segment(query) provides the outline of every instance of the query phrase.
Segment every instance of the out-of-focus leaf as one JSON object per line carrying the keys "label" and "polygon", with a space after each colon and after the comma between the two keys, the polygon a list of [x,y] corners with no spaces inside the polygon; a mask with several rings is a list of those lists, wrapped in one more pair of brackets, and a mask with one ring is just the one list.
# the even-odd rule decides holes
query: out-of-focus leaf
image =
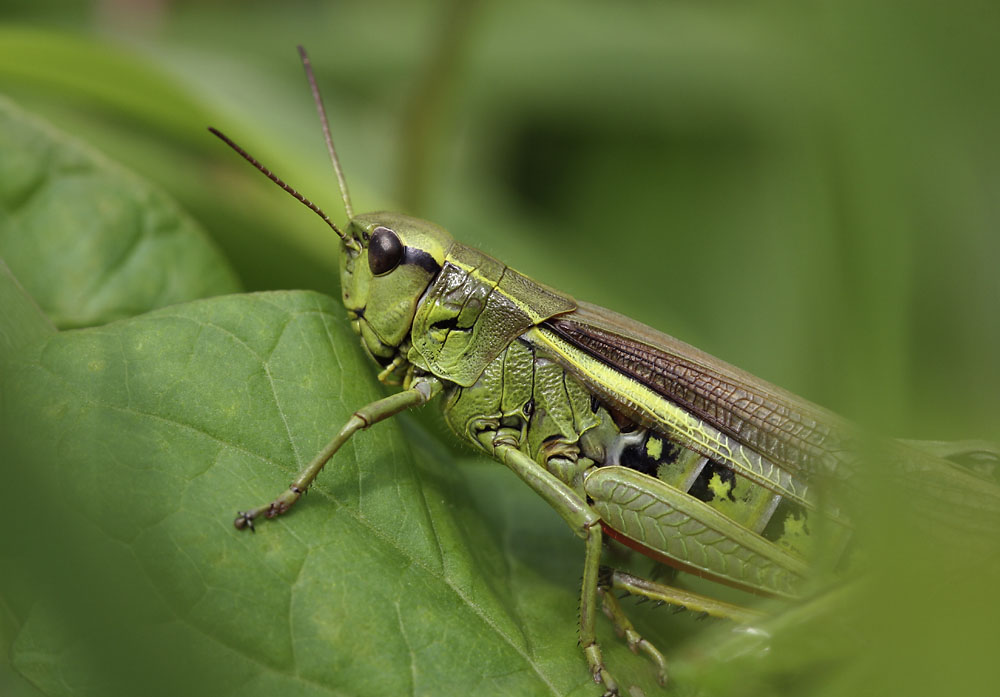
{"label": "out-of-focus leaf", "polygon": [[68,137],[53,130],[5,100],[0,100],[0,247],[0,254],[26,289],[59,327],[75,327],[96,325],[179,302],[238,291],[239,286],[233,272],[196,225],[167,196]]}
{"label": "out-of-focus leaf", "polygon": [[27,294],[7,267],[0,258],[0,359],[6,359],[15,355],[17,351],[53,333],[55,329],[38,307]]}
{"label": "out-of-focus leaf", "polygon": [[[9,271],[0,259],[0,364],[10,360],[20,351],[54,333],[55,329]],[[19,629],[19,622],[8,602],[7,598],[0,594],[0,694],[11,697],[36,697],[39,693],[14,672],[8,662],[10,646]],[[0,470],[10,465],[12,457],[5,440],[6,430],[0,425],[0,452],[5,453]],[[0,371],[0,404],[4,399],[5,389],[3,377],[4,373]]]}

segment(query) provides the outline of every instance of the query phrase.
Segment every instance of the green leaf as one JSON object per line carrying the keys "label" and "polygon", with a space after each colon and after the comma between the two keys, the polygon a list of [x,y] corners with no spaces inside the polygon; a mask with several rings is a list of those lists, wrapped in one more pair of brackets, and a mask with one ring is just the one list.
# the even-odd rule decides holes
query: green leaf
{"label": "green leaf", "polygon": [[4,99],[0,99],[0,244],[0,256],[58,327],[92,326],[167,305],[203,297],[234,292],[240,288],[233,272],[198,227],[164,194],[84,146],[38,121]]}
{"label": "green leaf", "polygon": [[[0,259],[0,363],[10,360],[21,350],[55,333],[55,329],[45,317],[10,272]],[[8,697],[36,697],[39,693],[12,670],[8,660],[10,646],[19,629],[20,624],[8,604],[8,599],[0,592],[0,693]],[[0,452],[7,452],[7,458],[3,462],[12,462],[9,451],[3,448],[4,429],[0,425]],[[5,393],[2,380],[0,381],[0,403]]]}
{"label": "green leaf", "polygon": [[[25,532],[0,540],[0,591],[22,625],[12,648],[12,664],[49,695],[177,694],[409,694],[552,695],[596,693],[576,642],[576,610],[582,546],[556,516],[501,467],[473,468],[474,497],[450,457],[419,429],[389,421],[353,438],[289,517],[260,524],[255,535],[232,528],[234,514],[277,495],[355,408],[381,396],[372,370],[333,300],[307,291],[224,297],[180,305],[98,328],[54,334],[4,364],[3,413],[8,461],[0,488],[17,493],[3,509],[0,526]],[[617,668],[651,690],[653,670],[610,636],[602,636]]]}
{"label": "green leaf", "polygon": [[43,338],[56,331],[35,303],[30,298],[0,258],[0,359],[12,357],[22,348]]}
{"label": "green leaf", "polygon": [[[198,222],[221,249],[247,289],[301,288],[328,292],[336,279],[337,255],[332,236],[317,232],[314,214],[294,203],[205,130],[214,124],[249,148],[260,160],[288,173],[296,186],[314,196],[329,187],[329,164],[322,156],[322,138],[311,110],[289,119],[289,105],[312,106],[302,83],[291,84],[286,74],[268,80],[262,53],[250,62],[210,51],[176,51],[153,43],[108,41],[106,36],[87,37],[61,30],[47,31],[35,26],[0,25],[0,90],[30,109],[166,190]],[[282,45],[286,65],[299,75],[293,40]],[[351,167],[352,190],[359,207],[365,202],[365,188]],[[343,221],[340,205],[322,201],[335,220]],[[291,146],[282,136],[292,133],[301,143]],[[338,140],[352,138],[353,134],[338,127]],[[266,109],[251,96],[267,94]]]}

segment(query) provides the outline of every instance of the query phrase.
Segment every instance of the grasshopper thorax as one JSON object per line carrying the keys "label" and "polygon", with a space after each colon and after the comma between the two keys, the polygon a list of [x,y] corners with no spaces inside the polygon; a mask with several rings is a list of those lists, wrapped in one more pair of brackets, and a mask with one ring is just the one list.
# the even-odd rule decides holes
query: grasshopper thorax
{"label": "grasshopper thorax", "polygon": [[348,227],[346,239],[341,242],[341,278],[342,298],[353,328],[361,337],[363,345],[376,361],[386,366],[396,359],[409,336],[420,298],[440,271],[454,242],[449,233],[439,226],[423,220],[395,213],[381,212],[355,216]]}

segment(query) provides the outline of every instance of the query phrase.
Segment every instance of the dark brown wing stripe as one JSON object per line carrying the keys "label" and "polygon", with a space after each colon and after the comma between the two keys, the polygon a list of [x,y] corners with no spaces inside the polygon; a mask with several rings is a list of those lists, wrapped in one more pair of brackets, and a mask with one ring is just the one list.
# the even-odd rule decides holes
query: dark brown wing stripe
{"label": "dark brown wing stripe", "polygon": [[599,360],[628,375],[774,462],[782,464],[807,478],[818,470],[831,470],[837,466],[832,460],[831,445],[838,440],[831,427],[761,393],[752,391],[697,363],[597,327],[557,317],[544,324],[557,334]]}

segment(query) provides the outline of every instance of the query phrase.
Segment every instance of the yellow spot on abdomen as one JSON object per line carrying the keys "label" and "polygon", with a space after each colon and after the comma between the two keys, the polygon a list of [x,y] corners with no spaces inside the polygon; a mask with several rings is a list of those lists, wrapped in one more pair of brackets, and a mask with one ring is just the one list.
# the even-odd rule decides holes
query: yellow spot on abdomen
{"label": "yellow spot on abdomen", "polygon": [[807,532],[805,526],[806,521],[805,516],[800,517],[793,515],[788,516],[784,522],[784,531],[786,536],[793,537],[801,537],[807,535]]}
{"label": "yellow spot on abdomen", "polygon": [[708,483],[708,486],[716,498],[723,499],[729,496],[731,488],[731,483],[723,481],[719,474],[715,472]]}
{"label": "yellow spot on abdomen", "polygon": [[646,448],[646,452],[648,456],[654,460],[659,460],[662,454],[663,448],[663,444],[662,440],[656,437],[651,437],[647,439]]}

